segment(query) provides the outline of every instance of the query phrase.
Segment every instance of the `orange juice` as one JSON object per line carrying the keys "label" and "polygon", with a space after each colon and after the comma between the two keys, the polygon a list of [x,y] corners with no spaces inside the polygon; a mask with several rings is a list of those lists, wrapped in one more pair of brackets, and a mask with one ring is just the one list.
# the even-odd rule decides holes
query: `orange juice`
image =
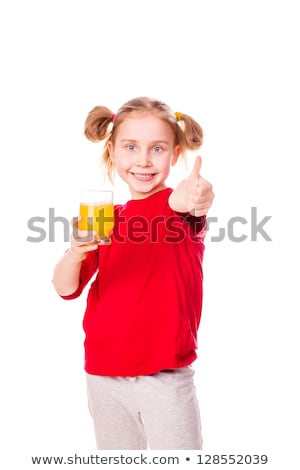
{"label": "orange juice", "polygon": [[82,217],[78,224],[78,228],[81,230],[96,231],[99,237],[109,237],[114,225],[114,207],[112,203],[88,203],[80,203],[80,216]]}

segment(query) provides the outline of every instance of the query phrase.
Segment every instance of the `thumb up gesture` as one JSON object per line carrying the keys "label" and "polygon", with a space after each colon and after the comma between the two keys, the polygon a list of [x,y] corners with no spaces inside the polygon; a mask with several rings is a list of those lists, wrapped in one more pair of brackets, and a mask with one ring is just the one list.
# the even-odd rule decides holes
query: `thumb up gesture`
{"label": "thumb up gesture", "polygon": [[184,213],[188,212],[197,217],[205,215],[210,207],[211,207],[214,196],[211,184],[200,175],[202,160],[200,156],[197,156],[193,168],[187,179],[183,180],[171,194],[169,198],[169,205],[174,211]]}
{"label": "thumb up gesture", "polygon": [[197,217],[205,215],[210,207],[211,207],[214,196],[212,189],[212,185],[207,181],[200,175],[202,160],[200,156],[197,156],[193,167],[189,176],[186,181],[186,189],[185,193],[187,210],[193,215]]}

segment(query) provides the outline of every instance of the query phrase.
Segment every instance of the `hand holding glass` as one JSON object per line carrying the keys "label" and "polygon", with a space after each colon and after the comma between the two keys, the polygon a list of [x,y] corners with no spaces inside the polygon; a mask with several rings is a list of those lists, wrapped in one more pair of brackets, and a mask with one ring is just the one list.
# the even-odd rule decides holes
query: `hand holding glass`
{"label": "hand holding glass", "polygon": [[110,234],[113,228],[114,224],[113,192],[108,190],[107,191],[97,190],[80,190],[80,214],[81,218],[78,223],[79,230],[96,231],[99,239],[99,244],[111,244]]}

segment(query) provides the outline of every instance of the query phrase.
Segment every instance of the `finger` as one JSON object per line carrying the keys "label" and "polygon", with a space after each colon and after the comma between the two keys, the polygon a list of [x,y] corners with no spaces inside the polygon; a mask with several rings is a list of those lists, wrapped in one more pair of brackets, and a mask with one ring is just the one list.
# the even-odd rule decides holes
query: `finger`
{"label": "finger", "polygon": [[82,216],[78,215],[80,216],[74,217],[69,221],[69,222],[73,229],[79,230],[78,229],[78,223],[82,218]]}
{"label": "finger", "polygon": [[71,240],[72,240],[78,244],[91,244],[96,242],[98,237],[97,232],[95,231],[80,230],[75,227],[71,235]]}
{"label": "finger", "polygon": [[198,205],[196,203],[194,206],[189,212],[193,215],[197,217],[201,216],[206,215],[209,210],[211,206],[211,204],[209,203],[205,204]]}
{"label": "finger", "polygon": [[79,230],[74,230],[73,233],[79,238],[86,238],[88,237],[92,239],[92,238],[96,238],[97,234],[97,231],[88,230],[84,230],[78,229]]}
{"label": "finger", "polygon": [[99,245],[98,243],[93,243],[95,244],[86,245],[84,251],[85,252],[87,252],[92,251],[98,249]]}
{"label": "finger", "polygon": [[95,245],[90,245],[84,246],[86,245],[75,246],[71,246],[70,252],[72,256],[75,261],[83,261],[87,256],[88,252],[94,251],[97,250],[99,245],[97,244],[93,244]]}
{"label": "finger", "polygon": [[198,181],[200,174],[200,172],[202,164],[202,158],[199,156],[197,156],[195,160],[194,165],[190,174],[189,178],[193,180]]}

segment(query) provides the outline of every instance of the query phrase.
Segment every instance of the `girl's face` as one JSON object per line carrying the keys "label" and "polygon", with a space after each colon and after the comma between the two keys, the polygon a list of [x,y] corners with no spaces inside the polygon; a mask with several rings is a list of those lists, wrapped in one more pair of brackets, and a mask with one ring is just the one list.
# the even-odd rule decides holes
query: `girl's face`
{"label": "girl's face", "polygon": [[174,134],[170,126],[164,121],[157,117],[150,114],[141,114],[134,117],[128,117],[121,123],[117,131],[114,145],[109,141],[108,146],[111,160],[115,163],[118,174],[128,185],[133,199],[141,199],[151,195],[165,188],[165,180],[169,174],[171,165],[175,164],[180,153],[180,146],[174,146]]}

